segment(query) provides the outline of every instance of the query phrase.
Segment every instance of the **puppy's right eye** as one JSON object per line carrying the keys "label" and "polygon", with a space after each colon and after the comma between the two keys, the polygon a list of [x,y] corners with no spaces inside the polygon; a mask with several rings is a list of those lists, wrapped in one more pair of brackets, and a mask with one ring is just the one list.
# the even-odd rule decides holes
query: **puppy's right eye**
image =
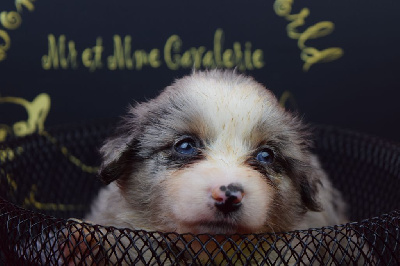
{"label": "puppy's right eye", "polygon": [[258,153],[256,157],[257,161],[258,161],[263,164],[271,164],[273,162],[274,158],[274,154],[272,150],[268,149],[263,149]]}
{"label": "puppy's right eye", "polygon": [[196,141],[191,138],[184,138],[176,143],[174,146],[175,151],[181,154],[186,155],[193,155],[197,153],[197,148]]}

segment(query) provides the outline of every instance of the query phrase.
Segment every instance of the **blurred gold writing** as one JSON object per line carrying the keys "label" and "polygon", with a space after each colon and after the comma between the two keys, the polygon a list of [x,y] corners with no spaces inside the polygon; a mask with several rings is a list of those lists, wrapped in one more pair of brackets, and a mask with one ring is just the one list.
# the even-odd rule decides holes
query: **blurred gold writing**
{"label": "blurred gold writing", "polygon": [[183,42],[178,35],[173,35],[169,37],[164,47],[164,59],[168,67],[173,70],[181,68],[193,68],[191,67],[199,68],[203,67],[208,68],[220,67],[227,68],[238,67],[239,70],[251,70],[255,68],[261,68],[264,66],[263,57],[263,52],[260,48],[253,51],[251,42],[246,42],[243,50],[241,43],[234,41],[232,49],[224,49],[224,33],[222,29],[217,29],[214,36],[214,44],[212,50],[207,50],[207,48],[203,46],[190,48],[182,53]]}
{"label": "blurred gold writing", "polygon": [[36,131],[41,133],[44,129],[44,123],[48,114],[50,107],[50,98],[48,94],[42,93],[37,96],[32,102],[30,102],[22,98],[14,97],[0,97],[0,103],[10,103],[22,106],[26,111],[28,115],[28,119],[25,121],[20,121],[13,124],[11,129],[5,125],[0,125],[0,142],[5,140],[5,139],[9,133],[19,137],[27,135],[32,133]]}
{"label": "blurred gold writing", "polygon": [[77,51],[75,47],[75,41],[70,41],[66,45],[66,39],[65,35],[60,35],[57,42],[54,35],[48,35],[48,55],[42,56],[42,67],[47,70],[52,68],[57,69],[60,67],[63,69],[67,69],[72,68],[74,69],[78,67],[77,58]]}
{"label": "blurred gold writing", "polygon": [[36,194],[38,193],[38,189],[37,185],[32,185],[32,186],[28,195],[24,200],[22,207],[27,208],[33,207],[34,208],[40,210],[47,210],[64,211],[79,210],[84,208],[84,206],[82,205],[63,204],[61,203],[47,203],[41,202],[36,199]]}
{"label": "blurred gold writing", "polygon": [[114,43],[114,51],[113,55],[108,56],[108,69],[112,70],[121,69],[125,69],[133,70],[131,69],[141,70],[145,66],[149,66],[153,68],[157,68],[161,65],[160,56],[160,50],[155,48],[147,52],[144,50],[136,50],[132,52],[132,47],[131,45],[132,37],[128,35],[124,37],[124,43],[119,35],[114,35],[113,39]]}
{"label": "blurred gold writing", "polygon": [[90,166],[85,164],[78,158],[70,153],[70,152],[65,146],[61,145],[60,144],[56,138],[52,136],[47,132],[43,131],[39,134],[47,138],[51,143],[59,148],[62,153],[71,163],[80,168],[83,172],[92,173],[94,173],[93,174],[98,172],[98,167],[94,166]]}
{"label": "blurred gold writing", "polygon": [[3,163],[7,161],[11,161],[15,159],[17,155],[19,155],[23,152],[23,148],[21,147],[19,147],[14,150],[10,148],[0,149],[0,162]]}
{"label": "blurred gold writing", "polygon": [[310,15],[310,11],[308,8],[304,8],[297,14],[291,14],[293,2],[293,0],[275,0],[274,5],[274,10],[277,15],[285,18],[290,22],[287,26],[287,33],[290,38],[298,40],[298,46],[301,51],[301,59],[305,62],[303,65],[303,70],[308,71],[313,64],[324,62],[330,62],[338,59],[343,56],[343,49],[338,47],[333,47],[325,49],[321,51],[313,47],[307,47],[305,43],[310,39],[314,39],[326,36],[332,33],[334,29],[334,23],[327,21],[322,21],[310,26],[302,32],[298,32],[297,28],[305,25],[305,19]]}
{"label": "blurred gold writing", "polygon": [[0,62],[6,59],[7,53],[11,46],[11,39],[8,32],[6,30],[15,30],[21,26],[22,20],[21,15],[23,11],[23,7],[24,7],[31,12],[34,10],[34,6],[33,2],[36,0],[15,0],[15,6],[17,11],[4,11],[0,13],[0,25],[6,29],[0,29]]}
{"label": "blurred gold writing", "polygon": [[222,29],[216,29],[214,36],[213,49],[208,49],[204,46],[194,47],[190,47],[184,51],[183,40],[177,35],[172,35],[166,41],[163,49],[153,48],[147,51],[143,49],[132,50],[132,38],[129,34],[122,38],[120,35],[113,35],[113,52],[106,57],[107,61],[104,61],[106,48],[103,46],[103,37],[97,37],[95,46],[86,48],[79,52],[76,47],[75,41],[71,40],[67,40],[65,35],[61,35],[57,38],[52,34],[48,35],[48,53],[42,56],[42,66],[44,70],[57,69],[74,69],[78,68],[80,63],[92,72],[98,69],[106,68],[109,70],[140,70],[146,67],[157,68],[164,64],[171,70],[176,70],[182,68],[212,68],[216,67],[231,68],[236,67],[242,71],[262,68],[264,65],[263,57],[264,55],[261,49],[252,50],[252,42],[247,42],[243,45],[239,42],[234,42],[231,48],[224,48],[224,33]]}

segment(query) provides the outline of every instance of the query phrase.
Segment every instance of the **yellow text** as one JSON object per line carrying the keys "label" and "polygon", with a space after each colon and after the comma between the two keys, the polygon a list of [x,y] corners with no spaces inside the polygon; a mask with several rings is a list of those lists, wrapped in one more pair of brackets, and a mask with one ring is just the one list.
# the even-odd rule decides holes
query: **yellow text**
{"label": "yellow text", "polygon": [[264,66],[263,55],[263,51],[260,49],[252,50],[252,46],[251,42],[246,42],[243,48],[240,42],[233,42],[232,48],[224,49],[224,33],[222,29],[217,29],[214,35],[213,49],[209,50],[204,46],[192,47],[182,52],[183,43],[182,39],[177,35],[173,35],[168,38],[164,47],[164,59],[168,68],[172,70],[176,70],[180,68],[199,68],[203,67],[208,68],[213,68],[217,67],[224,68],[229,68],[238,67],[239,70],[251,70],[255,68],[259,69]]}
{"label": "yellow text", "polygon": [[48,54],[42,56],[42,65],[43,69],[48,70],[52,68],[57,70],[60,66],[63,69],[76,68],[78,67],[77,58],[77,51],[75,47],[75,42],[69,40],[67,44],[65,35],[60,35],[57,41],[54,35],[50,34],[48,37]]}
{"label": "yellow text", "polygon": [[[122,37],[119,35],[113,35],[113,49],[107,50],[103,43],[103,37],[97,37],[95,45],[84,49],[81,52],[77,50],[75,41],[67,39],[65,35],[61,35],[57,37],[52,34],[48,34],[48,53],[42,56],[42,68],[46,70],[55,69],[77,69],[80,63],[92,72],[104,68],[108,70],[141,70],[146,67],[154,68],[158,68],[164,64],[171,70],[177,70],[181,68],[230,68],[237,67],[240,71],[258,69],[264,67],[264,52],[260,49],[253,49],[252,43],[248,41],[243,44],[239,42],[234,42],[230,48],[224,48],[224,33],[222,29],[218,29],[215,31],[213,44],[211,49],[206,48],[206,46],[190,47],[184,50],[184,44],[181,37],[177,35],[173,35],[167,38],[163,48],[153,48],[149,50],[139,49],[133,49],[132,44],[132,36],[128,35]],[[113,52],[107,56],[105,54],[109,51]]]}

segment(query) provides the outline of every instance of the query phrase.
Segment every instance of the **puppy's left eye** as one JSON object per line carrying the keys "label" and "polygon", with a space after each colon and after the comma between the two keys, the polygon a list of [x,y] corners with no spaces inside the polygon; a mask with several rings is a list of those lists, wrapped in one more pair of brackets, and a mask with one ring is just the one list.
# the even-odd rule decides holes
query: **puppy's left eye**
{"label": "puppy's left eye", "polygon": [[176,143],[174,146],[175,151],[176,151],[181,154],[186,155],[192,155],[197,153],[197,148],[196,141],[191,138],[184,138]]}
{"label": "puppy's left eye", "polygon": [[261,163],[267,164],[271,164],[273,162],[274,158],[274,154],[272,150],[268,149],[263,149],[257,154],[256,159]]}

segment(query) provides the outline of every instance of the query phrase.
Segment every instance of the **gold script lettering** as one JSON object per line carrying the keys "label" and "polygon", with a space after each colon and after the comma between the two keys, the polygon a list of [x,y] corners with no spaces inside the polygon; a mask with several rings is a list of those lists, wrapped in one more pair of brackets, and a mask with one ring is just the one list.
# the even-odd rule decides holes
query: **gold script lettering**
{"label": "gold script lettering", "polygon": [[234,58],[234,54],[232,49],[228,49],[224,51],[223,56],[223,63],[227,68],[231,68],[235,66]]}
{"label": "gold script lettering", "polygon": [[218,67],[222,67],[223,66],[223,62],[221,56],[221,51],[223,46],[224,38],[224,34],[222,30],[223,29],[217,29],[214,36],[214,52],[215,62]]}
{"label": "gold script lettering", "polygon": [[152,49],[150,52],[149,57],[149,61],[150,65],[154,68],[157,68],[161,66],[160,55],[160,50],[158,49]]}
{"label": "gold script lettering", "polygon": [[246,69],[252,70],[253,68],[251,54],[251,47],[252,47],[250,42],[246,42],[245,45],[245,53],[244,51],[245,56],[244,57],[245,61]]}
{"label": "gold script lettering", "polygon": [[84,66],[88,68],[92,72],[98,69],[102,68],[103,64],[102,63],[102,53],[104,49],[102,45],[102,39],[103,38],[99,37],[96,40],[96,44],[94,47],[90,48],[86,48],[82,53],[82,62]]}
{"label": "gold script lettering", "polygon": [[196,47],[192,47],[185,51],[181,52],[183,44],[181,38],[177,35],[173,35],[169,37],[164,47],[164,59],[169,69],[176,70],[180,68],[189,68],[193,67],[198,68],[202,66],[206,68],[222,67],[227,68],[232,68],[236,66],[241,70],[251,70],[255,68],[261,68],[264,66],[263,57],[263,51],[259,48],[253,52],[251,42],[246,42],[244,46],[244,51],[242,51],[242,45],[238,42],[233,42],[233,49],[228,48],[224,49],[224,33],[222,29],[216,29],[214,36],[213,49],[207,50],[205,46]]}
{"label": "gold script lettering", "polygon": [[148,64],[148,57],[146,51],[142,50],[135,50],[134,55],[133,55],[136,67],[137,70],[141,70],[143,66]]}
{"label": "gold script lettering", "polygon": [[60,35],[57,42],[54,35],[50,34],[48,37],[48,54],[42,56],[42,65],[43,69],[48,70],[52,68],[57,69],[61,66],[62,69],[67,69],[71,66],[73,68],[78,68],[77,55],[78,53],[75,47],[75,41],[68,41],[68,52],[66,49],[66,39],[65,35]]}
{"label": "gold script lettering", "polygon": [[172,53],[176,53],[180,52],[180,50],[182,43],[181,39],[177,35],[173,35],[168,38],[168,39],[165,45],[164,50],[164,59],[168,67],[172,70],[177,70],[179,67],[179,63],[176,61],[179,61],[179,55],[175,54],[172,57]]}
{"label": "gold script lettering", "polygon": [[[114,54],[108,57],[108,67],[110,70],[114,70],[118,68],[120,69],[124,69],[125,68],[125,64],[124,47],[122,43],[121,37],[118,35],[114,35],[113,40],[114,38]],[[125,37],[125,43],[129,41],[129,39]],[[131,62],[130,65],[132,64]]]}
{"label": "gold script lettering", "polygon": [[[236,67],[242,71],[262,68],[264,66],[263,51],[260,49],[253,50],[251,42],[245,42],[243,46],[238,42],[234,42],[232,48],[224,48],[224,33],[222,29],[216,29],[214,36],[213,48],[208,49],[204,46],[194,47],[190,47],[184,51],[183,46],[183,40],[177,35],[171,35],[166,41],[163,50],[164,54],[162,56],[160,49],[154,48],[149,51],[142,49],[132,49],[132,37],[129,35],[122,37],[119,35],[113,35],[113,53],[106,57],[106,63],[108,70],[118,70],[131,69],[141,70],[145,67],[159,68],[165,61],[166,67],[172,70],[177,70],[181,68],[211,68],[218,67],[231,68]],[[48,34],[48,53],[42,57],[42,67],[47,70],[50,69],[62,69],[77,68],[76,58],[78,53],[75,47],[75,42],[71,40],[67,43],[65,35],[61,35],[57,38],[52,34]],[[106,49],[103,45],[103,37],[97,37],[95,46],[86,48],[82,50],[81,57],[83,65],[92,72],[103,67],[103,53]]]}
{"label": "gold script lettering", "polygon": [[119,35],[114,35],[114,54],[107,57],[107,65],[109,70],[124,69],[126,68],[130,70],[133,69],[141,70],[145,66],[149,65],[154,68],[158,68],[161,64],[160,57],[160,49],[152,49],[149,53],[142,49],[134,50],[132,53],[132,37],[128,35],[124,37],[124,42]]}
{"label": "gold script lettering", "polygon": [[263,54],[264,54],[262,50],[260,49],[256,49],[253,54],[252,59],[255,68],[256,67],[258,69],[262,68],[265,65],[264,60]]}

